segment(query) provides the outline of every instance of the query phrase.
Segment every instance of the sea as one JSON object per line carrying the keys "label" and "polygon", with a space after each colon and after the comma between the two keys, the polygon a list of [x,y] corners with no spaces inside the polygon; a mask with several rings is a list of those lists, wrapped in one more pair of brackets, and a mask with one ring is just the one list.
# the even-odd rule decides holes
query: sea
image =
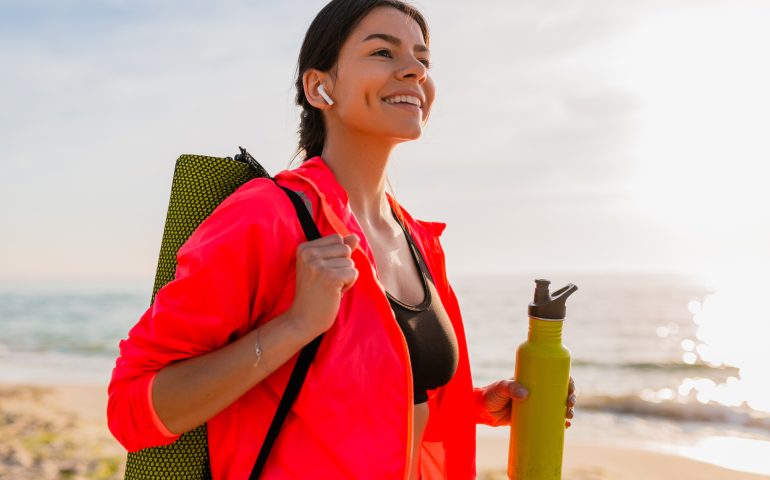
{"label": "sea", "polygon": [[[713,284],[688,275],[647,273],[570,273],[549,276],[552,292],[572,282],[579,288],[567,301],[567,315],[563,325],[563,342],[571,354],[570,374],[576,383],[577,402],[571,427],[564,433],[569,441],[662,451],[705,461],[736,470],[770,475],[770,318],[764,285],[744,282]],[[64,286],[43,288],[4,286],[0,292],[0,382],[43,384],[107,384],[118,352],[118,344],[149,306],[151,281],[146,286],[69,288]],[[449,276],[458,298],[466,331],[474,385],[483,386],[514,376],[517,346],[527,340],[528,324],[527,306],[533,298],[536,276],[519,273],[470,274]],[[510,428],[478,425],[478,435],[509,437]]]}

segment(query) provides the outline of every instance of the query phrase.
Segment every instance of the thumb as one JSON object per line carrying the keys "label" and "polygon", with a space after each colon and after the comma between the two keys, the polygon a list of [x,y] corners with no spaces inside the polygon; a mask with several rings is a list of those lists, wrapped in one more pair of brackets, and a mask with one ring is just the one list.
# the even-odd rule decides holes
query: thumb
{"label": "thumb", "polygon": [[355,233],[351,233],[351,234],[345,237],[344,238],[344,243],[350,246],[351,250],[355,250],[355,249],[358,245],[360,243],[360,239],[359,238]]}
{"label": "thumb", "polygon": [[528,397],[528,390],[524,386],[517,382],[511,379],[507,379],[500,382],[499,381],[498,388],[504,391],[502,392],[513,399],[518,399],[522,400]]}

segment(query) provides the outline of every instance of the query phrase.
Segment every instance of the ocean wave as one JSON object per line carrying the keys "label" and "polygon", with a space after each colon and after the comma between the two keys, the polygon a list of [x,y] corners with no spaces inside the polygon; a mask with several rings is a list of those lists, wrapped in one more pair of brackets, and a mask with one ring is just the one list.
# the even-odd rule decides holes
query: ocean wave
{"label": "ocean wave", "polygon": [[578,397],[577,409],[660,418],[680,422],[684,421],[713,423],[770,430],[770,414],[763,413],[752,409],[744,404],[738,407],[733,407],[711,402],[705,404],[698,401],[676,399],[656,401],[649,401],[637,395],[582,395]]}
{"label": "ocean wave", "polygon": [[682,362],[635,362],[615,363],[584,360],[572,360],[571,367],[598,367],[612,369],[627,369],[644,371],[647,370],[666,370],[670,371],[674,370],[691,372],[704,371],[718,371],[737,376],[739,369],[735,367],[723,365],[719,366],[715,366],[705,363],[698,363],[690,364]]}

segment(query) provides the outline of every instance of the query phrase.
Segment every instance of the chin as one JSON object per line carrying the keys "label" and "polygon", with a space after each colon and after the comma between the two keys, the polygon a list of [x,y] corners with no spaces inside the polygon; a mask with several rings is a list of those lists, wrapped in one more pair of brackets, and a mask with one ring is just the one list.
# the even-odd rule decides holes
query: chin
{"label": "chin", "polygon": [[422,129],[420,129],[420,131],[415,135],[408,138],[408,140],[416,140],[420,138],[421,138],[422,134]]}
{"label": "chin", "polygon": [[420,129],[420,131],[413,134],[408,134],[404,133],[393,135],[392,137],[397,139],[399,143],[416,140],[420,138],[422,136],[422,132]]}
{"label": "chin", "polygon": [[400,139],[403,141],[417,140],[422,136],[423,130],[423,125],[422,124],[409,128],[401,128],[397,130],[390,133],[390,136]]}

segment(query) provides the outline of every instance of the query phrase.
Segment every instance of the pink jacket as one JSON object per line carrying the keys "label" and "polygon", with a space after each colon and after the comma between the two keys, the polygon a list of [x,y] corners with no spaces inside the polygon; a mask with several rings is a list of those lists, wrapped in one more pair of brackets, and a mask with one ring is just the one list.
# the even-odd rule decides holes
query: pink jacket
{"label": "pink jacket", "polygon": [[[375,271],[372,253],[349,206],[347,194],[319,155],[292,170],[284,170],[274,176],[280,184],[305,195],[312,204],[313,216],[322,235],[356,233],[361,241],[351,256],[360,274],[355,284],[343,296],[336,322],[326,333],[298,397],[279,434],[261,477],[267,479],[332,478],[405,479],[411,460],[413,428],[413,382],[407,345]],[[153,409],[150,392],[156,373],[170,363],[219,349],[288,310],[294,297],[295,254],[298,244],[307,241],[288,197],[269,179],[257,178],[241,186],[215,209],[178,251],[176,277],[157,292],[155,300],[122,342],[108,391],[108,425],[113,435],[129,451],[173,443],[179,437],[166,429]],[[455,375],[448,384],[428,392],[430,416],[421,447],[422,480],[466,480],[475,478],[475,424],[492,422],[481,405],[481,388],[473,388],[464,329],[456,296],[447,280],[444,256],[439,237],[447,224],[416,220],[387,193],[388,200],[411,233],[433,277],[439,296],[451,319],[458,342],[460,357]],[[206,423],[213,479],[247,479],[299,354]]]}

